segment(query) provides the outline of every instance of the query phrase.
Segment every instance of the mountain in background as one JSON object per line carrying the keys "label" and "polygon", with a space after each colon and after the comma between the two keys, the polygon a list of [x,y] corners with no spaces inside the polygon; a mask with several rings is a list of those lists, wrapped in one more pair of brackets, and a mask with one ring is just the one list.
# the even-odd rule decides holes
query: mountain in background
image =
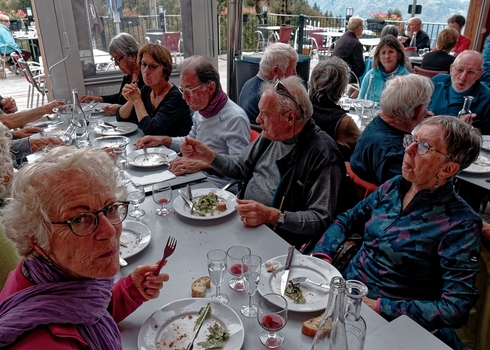
{"label": "mountain in background", "polygon": [[[386,13],[389,9],[394,10],[399,10],[402,14],[405,21],[412,17],[408,13],[408,6],[414,2],[409,0],[404,2],[397,0],[352,0],[348,1],[342,0],[308,0],[309,4],[313,7],[315,3],[320,9],[322,13],[328,12],[332,12],[334,17],[340,16],[345,17],[347,7],[353,7],[353,15],[357,15],[365,19],[372,17],[369,15],[381,11]],[[432,0],[419,0],[416,5],[422,5],[422,13],[416,16],[421,18],[423,22],[447,23],[447,19],[454,14],[461,14],[466,18],[470,0],[454,0],[450,1]]]}

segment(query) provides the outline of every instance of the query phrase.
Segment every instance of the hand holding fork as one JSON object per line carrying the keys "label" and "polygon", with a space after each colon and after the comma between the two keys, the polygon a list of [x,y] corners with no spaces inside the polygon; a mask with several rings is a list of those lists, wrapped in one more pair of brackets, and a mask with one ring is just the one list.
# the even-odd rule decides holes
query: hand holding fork
{"label": "hand holding fork", "polygon": [[177,244],[177,240],[169,235],[166,245],[164,249],[163,256],[160,262],[157,267],[153,273],[154,276],[159,275],[160,271],[164,264],[166,258],[168,258],[173,253],[175,249]]}

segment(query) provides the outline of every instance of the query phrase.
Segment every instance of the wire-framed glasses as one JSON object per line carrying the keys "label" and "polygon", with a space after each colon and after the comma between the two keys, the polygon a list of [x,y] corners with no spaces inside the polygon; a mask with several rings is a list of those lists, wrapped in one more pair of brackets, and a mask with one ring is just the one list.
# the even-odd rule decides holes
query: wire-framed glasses
{"label": "wire-framed glasses", "polygon": [[119,65],[122,59],[125,59],[126,56],[124,55],[122,55],[118,57],[111,57],[111,60],[117,64]]}
{"label": "wire-framed glasses", "polygon": [[202,84],[201,84],[196,87],[192,88],[183,88],[179,86],[178,88],[181,93],[184,94],[189,94],[187,95],[192,96],[193,92],[199,88],[207,84],[204,84],[206,83]]}
{"label": "wire-framed glasses", "polygon": [[161,65],[157,64],[149,64],[142,62],[141,64],[140,62],[141,69],[148,69],[152,72],[157,70],[157,69],[161,67]]}
{"label": "wire-framed glasses", "polygon": [[451,159],[451,156],[440,151],[436,149],[430,145],[425,141],[416,141],[413,136],[413,135],[409,134],[405,134],[403,140],[403,144],[404,148],[408,148],[411,144],[416,143],[416,147],[417,153],[420,155],[424,155],[428,153],[431,149],[443,155],[449,159]]}
{"label": "wire-framed glasses", "polygon": [[284,84],[279,80],[277,80],[274,84],[274,91],[281,95],[285,96],[294,102],[298,108],[299,108],[302,115],[304,115],[304,111],[302,107],[296,100],[288,90]]}
{"label": "wire-framed glasses", "polygon": [[64,224],[68,225],[71,231],[77,236],[87,236],[97,229],[99,222],[99,214],[102,212],[112,225],[116,225],[121,223],[126,218],[128,211],[129,202],[125,201],[121,201],[107,206],[100,210],[93,212],[80,213],[66,221],[60,222],[50,222],[53,224]]}

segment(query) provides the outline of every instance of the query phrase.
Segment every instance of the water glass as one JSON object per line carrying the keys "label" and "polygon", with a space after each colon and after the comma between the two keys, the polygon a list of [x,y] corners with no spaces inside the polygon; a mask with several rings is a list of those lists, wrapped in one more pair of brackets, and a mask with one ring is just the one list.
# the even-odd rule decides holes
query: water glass
{"label": "water glass", "polygon": [[109,152],[113,155],[113,159],[115,163],[115,164],[119,170],[120,175],[120,179],[123,184],[125,184],[130,180],[125,177],[125,172],[127,169],[127,152],[126,147],[117,147],[113,149]]}
{"label": "water glass", "polygon": [[152,196],[155,203],[162,206],[156,210],[156,214],[161,216],[165,216],[172,212],[172,208],[166,208],[165,205],[171,201],[172,197],[172,189],[171,185],[167,182],[162,182],[152,185]]}
{"label": "water glass", "polygon": [[285,339],[283,334],[279,330],[283,328],[286,324],[288,316],[288,301],[282,296],[275,293],[270,293],[265,295],[260,299],[258,308],[257,319],[261,327],[265,329],[260,335],[260,340],[263,345],[270,349],[278,348],[283,345]]}
{"label": "water glass", "polygon": [[233,246],[228,249],[227,254],[227,262],[228,270],[234,277],[229,281],[229,285],[233,290],[238,291],[244,291],[244,286],[242,277],[243,273],[242,268],[242,258],[246,256],[251,254],[251,250],[247,247],[241,246]]}
{"label": "water glass", "polygon": [[226,273],[227,259],[227,252],[219,249],[209,251],[207,255],[207,260],[208,272],[212,282],[216,287],[216,293],[210,299],[226,304],[230,301],[228,297],[225,293],[220,293],[220,287],[224,279]]}
{"label": "water glass", "polygon": [[145,215],[145,211],[137,207],[144,202],[146,194],[143,185],[138,185],[129,180],[125,185],[127,193],[126,199],[134,206],[134,210],[128,213],[132,218],[138,218]]}
{"label": "water glass", "polygon": [[245,290],[248,295],[248,303],[243,304],[240,310],[242,314],[246,317],[256,317],[258,308],[257,304],[252,303],[252,298],[257,290],[258,285],[260,278],[260,273],[262,262],[260,256],[251,254],[242,258],[242,267],[244,284]]}

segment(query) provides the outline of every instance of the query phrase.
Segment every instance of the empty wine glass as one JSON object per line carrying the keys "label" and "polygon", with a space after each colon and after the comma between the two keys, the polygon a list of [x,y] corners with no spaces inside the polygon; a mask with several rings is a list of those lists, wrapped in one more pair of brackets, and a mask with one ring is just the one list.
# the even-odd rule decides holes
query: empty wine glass
{"label": "empty wine glass", "polygon": [[238,291],[244,291],[243,279],[241,278],[243,274],[242,267],[242,259],[243,257],[251,254],[251,250],[247,247],[241,246],[233,246],[228,249],[227,254],[227,264],[229,273],[235,276],[229,281],[229,285],[233,290]]}
{"label": "empty wine glass", "polygon": [[260,256],[251,254],[242,258],[242,267],[244,284],[245,290],[248,295],[248,303],[243,304],[240,310],[242,314],[246,317],[256,317],[258,308],[257,304],[252,304],[252,298],[257,290],[258,285],[260,278],[260,272],[262,261]]}
{"label": "empty wine glass", "polygon": [[140,217],[145,215],[145,211],[137,207],[144,202],[145,198],[145,191],[143,185],[138,185],[129,180],[125,185],[127,193],[126,199],[135,207],[133,211],[129,212],[129,216],[136,218]]}
{"label": "empty wine glass", "polygon": [[215,295],[211,296],[211,299],[222,303],[227,304],[229,300],[228,296],[225,294],[220,292],[220,287],[223,281],[226,272],[227,260],[227,254],[225,250],[215,249],[208,252],[207,257],[208,271],[212,282],[216,287],[216,291]]}
{"label": "empty wine glass", "polygon": [[172,189],[171,185],[166,182],[162,182],[152,185],[152,195],[154,202],[162,206],[156,210],[156,214],[161,216],[165,216],[172,212],[172,208],[166,208],[165,205],[171,201],[172,197]]}
{"label": "empty wine glass", "polygon": [[120,175],[120,179],[123,184],[125,184],[130,180],[125,177],[125,172],[127,169],[127,152],[126,147],[117,147],[111,150],[112,155],[113,153],[113,158],[115,163],[119,170]]}
{"label": "empty wine glass", "polygon": [[274,293],[265,294],[260,300],[257,315],[257,319],[261,327],[265,329],[260,335],[260,340],[264,346],[270,349],[281,347],[284,342],[284,335],[279,330],[283,328],[286,324],[288,316],[288,304],[286,299],[281,295]]}

